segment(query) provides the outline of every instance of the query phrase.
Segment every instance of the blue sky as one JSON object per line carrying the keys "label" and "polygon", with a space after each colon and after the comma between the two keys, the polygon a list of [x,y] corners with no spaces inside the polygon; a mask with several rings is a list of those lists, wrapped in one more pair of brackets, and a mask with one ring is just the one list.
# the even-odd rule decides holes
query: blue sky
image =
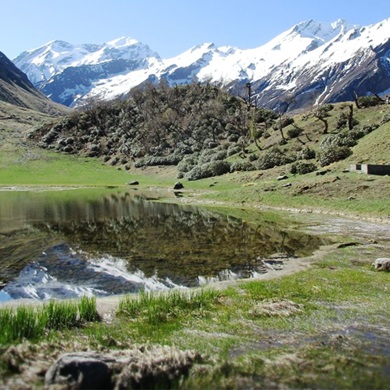
{"label": "blue sky", "polygon": [[218,46],[231,45],[244,49],[258,47],[301,21],[312,19],[324,22],[331,22],[339,18],[345,19],[352,24],[367,25],[379,22],[390,17],[390,2],[386,0],[328,0],[324,1],[302,0],[117,0],[0,0],[1,21],[0,26],[0,50],[11,59],[26,50],[36,48],[56,39],[75,44],[86,43],[103,43],[122,36],[129,36],[147,44],[164,58],[175,56],[200,43],[213,42]]}

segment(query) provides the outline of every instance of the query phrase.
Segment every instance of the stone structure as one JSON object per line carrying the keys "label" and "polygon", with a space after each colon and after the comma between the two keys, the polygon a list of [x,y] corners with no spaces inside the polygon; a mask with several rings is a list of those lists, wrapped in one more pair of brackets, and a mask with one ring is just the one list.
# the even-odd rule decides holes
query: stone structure
{"label": "stone structure", "polygon": [[355,171],[367,174],[380,175],[390,175],[390,165],[385,165],[365,164],[354,164],[350,165],[350,171]]}

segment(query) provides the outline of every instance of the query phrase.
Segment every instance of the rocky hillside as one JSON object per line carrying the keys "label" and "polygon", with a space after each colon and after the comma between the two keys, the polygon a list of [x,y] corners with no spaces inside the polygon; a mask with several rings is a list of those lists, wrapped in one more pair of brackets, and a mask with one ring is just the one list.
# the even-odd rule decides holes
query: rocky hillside
{"label": "rocky hillside", "polygon": [[[390,122],[390,107],[376,96],[359,98],[353,103],[318,106],[294,117],[249,105],[245,100],[233,96],[214,86],[195,84],[171,88],[163,83],[156,87],[151,85],[133,92],[132,96],[128,99],[97,103],[80,112],[76,112],[56,122],[42,127],[30,135],[42,147],[62,152],[99,158],[106,163],[121,169],[129,170],[149,166],[176,166],[179,178],[191,180],[220,175],[229,172],[240,171],[267,170],[281,165],[293,173],[303,174],[314,171],[350,156],[355,145],[368,134]],[[372,163],[381,156],[371,156]]]}

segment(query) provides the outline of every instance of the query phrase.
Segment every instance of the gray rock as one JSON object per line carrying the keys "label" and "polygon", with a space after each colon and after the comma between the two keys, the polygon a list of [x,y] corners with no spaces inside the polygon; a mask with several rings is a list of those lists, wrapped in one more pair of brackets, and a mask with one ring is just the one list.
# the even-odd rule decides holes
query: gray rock
{"label": "gray rock", "polygon": [[174,388],[181,378],[188,376],[190,370],[193,365],[202,362],[204,358],[199,353],[192,351],[181,351],[172,347],[163,347],[159,346],[151,347],[140,346],[134,349],[115,351],[105,354],[94,352],[78,352],[64,354],[50,367],[45,376],[45,388],[88,389],[115,389],[138,388]]}
{"label": "gray rock", "polygon": [[376,271],[386,271],[390,272],[390,258],[378,258],[373,262],[372,266],[373,265]]}
{"label": "gray rock", "polygon": [[287,179],[289,177],[285,175],[280,175],[282,176],[278,176],[277,179],[278,181]]}
{"label": "gray rock", "polygon": [[108,389],[113,388],[113,384],[112,379],[113,371],[111,367],[116,361],[111,357],[91,352],[82,352],[80,353],[70,353],[62,355],[49,369],[45,376],[45,385],[48,386],[66,384],[72,388],[87,389]]}

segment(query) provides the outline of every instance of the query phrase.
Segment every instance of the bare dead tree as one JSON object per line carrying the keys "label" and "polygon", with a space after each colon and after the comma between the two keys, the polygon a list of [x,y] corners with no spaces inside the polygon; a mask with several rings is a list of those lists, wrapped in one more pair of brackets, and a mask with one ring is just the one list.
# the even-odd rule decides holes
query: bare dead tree
{"label": "bare dead tree", "polygon": [[348,123],[348,129],[351,130],[352,130],[354,125],[353,116],[353,105],[351,105],[353,104],[349,105]]}

